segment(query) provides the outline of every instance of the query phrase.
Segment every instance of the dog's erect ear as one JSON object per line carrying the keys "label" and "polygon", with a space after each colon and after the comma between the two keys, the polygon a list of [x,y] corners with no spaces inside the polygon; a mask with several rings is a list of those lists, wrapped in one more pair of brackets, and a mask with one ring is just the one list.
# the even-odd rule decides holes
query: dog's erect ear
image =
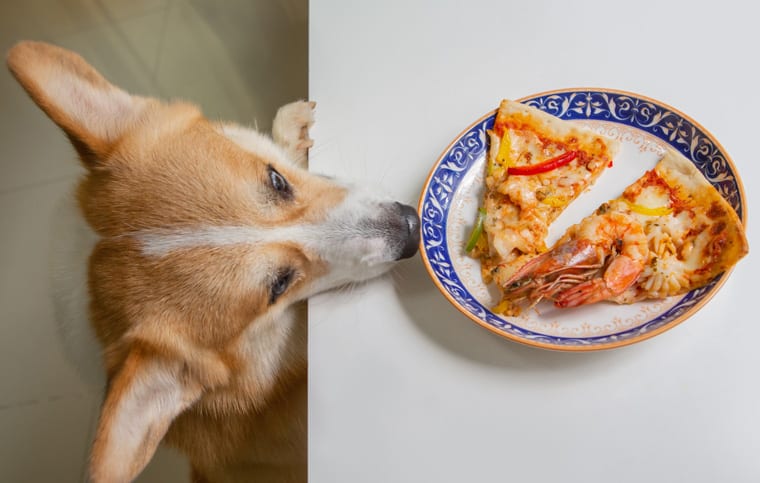
{"label": "dog's erect ear", "polygon": [[116,374],[111,378],[101,412],[90,461],[90,476],[94,483],[131,482],[148,463],[174,418],[200,398],[202,391],[201,385],[192,380],[185,365],[180,362],[163,359],[150,351],[137,346],[133,348]]}
{"label": "dog's erect ear", "polygon": [[133,96],[111,84],[77,54],[56,46],[40,42],[25,41],[17,44],[7,53],[7,63],[11,72],[35,102],[68,136],[86,166],[90,168],[96,166],[142,110],[145,99]]}

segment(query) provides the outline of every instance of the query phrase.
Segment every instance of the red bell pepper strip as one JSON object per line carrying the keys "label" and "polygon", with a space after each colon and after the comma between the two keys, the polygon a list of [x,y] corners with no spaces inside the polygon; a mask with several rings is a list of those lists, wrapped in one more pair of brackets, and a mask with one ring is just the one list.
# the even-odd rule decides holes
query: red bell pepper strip
{"label": "red bell pepper strip", "polygon": [[578,156],[578,151],[569,151],[563,154],[534,165],[520,166],[512,166],[508,168],[508,175],[532,175],[547,172],[568,164]]}

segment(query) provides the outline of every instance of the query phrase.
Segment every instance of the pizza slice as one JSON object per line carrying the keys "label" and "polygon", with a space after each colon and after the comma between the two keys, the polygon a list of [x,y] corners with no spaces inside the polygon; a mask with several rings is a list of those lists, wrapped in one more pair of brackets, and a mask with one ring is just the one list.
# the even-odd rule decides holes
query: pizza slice
{"label": "pizza slice", "polygon": [[478,220],[465,249],[474,257],[480,259],[483,278],[486,283],[493,281],[502,286],[528,260],[546,251],[545,241],[549,226],[578,195],[588,188],[612,162],[614,156],[619,148],[618,143],[576,123],[562,120],[531,106],[504,99],[497,110],[493,127],[488,133],[490,144],[487,155],[485,179],[486,189]]}
{"label": "pizza slice", "polygon": [[553,301],[557,307],[572,307],[607,300],[619,303],[630,303],[645,299],[656,299],[683,294],[707,284],[720,274],[734,266],[748,251],[748,244],[741,221],[730,205],[689,160],[673,150],[668,150],[656,166],[627,188],[620,197],[603,204],[594,213],[568,229],[552,249],[528,262],[503,285],[504,301],[500,304],[514,311],[523,303],[534,305],[544,299]]}

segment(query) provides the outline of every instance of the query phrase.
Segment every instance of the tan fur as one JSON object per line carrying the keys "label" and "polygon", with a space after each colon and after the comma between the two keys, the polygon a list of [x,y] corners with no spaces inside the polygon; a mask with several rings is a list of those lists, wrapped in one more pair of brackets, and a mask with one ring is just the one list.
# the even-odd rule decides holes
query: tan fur
{"label": "tan fur", "polygon": [[[311,143],[306,132],[312,121],[302,105],[286,109],[273,129],[280,146],[242,128],[210,122],[191,104],[134,97],[112,85],[76,54],[48,44],[24,41],[8,52],[8,67],[33,99],[68,135],[88,170],[76,193],[83,216],[100,238],[89,259],[90,321],[102,346],[108,386],[91,455],[91,478],[98,482],[130,481],[142,470],[163,438],[189,456],[195,481],[306,481],[306,324],[302,300],[314,282],[330,272],[330,264],[308,246],[294,242],[214,243],[174,247],[159,256],[146,251],[141,237],[224,227],[249,227],[255,231],[284,226],[318,226],[348,195],[345,187],[297,168]],[[270,285],[279,268],[285,265],[297,274],[285,293],[271,304]],[[274,168],[289,181],[293,195],[285,200],[273,190],[270,169]],[[407,224],[403,220],[396,225],[409,237]]]}

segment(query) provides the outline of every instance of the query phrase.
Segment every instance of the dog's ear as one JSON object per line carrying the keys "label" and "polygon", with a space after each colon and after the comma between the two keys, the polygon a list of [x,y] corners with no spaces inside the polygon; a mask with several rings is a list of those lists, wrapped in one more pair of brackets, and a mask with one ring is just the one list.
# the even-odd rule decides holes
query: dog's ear
{"label": "dog's ear", "polygon": [[147,100],[133,96],[111,84],[77,54],[56,46],[40,42],[24,41],[15,45],[7,54],[7,63],[10,71],[38,106],[66,133],[86,166],[92,168],[107,155],[113,145],[136,118]]}
{"label": "dog's ear", "polygon": [[137,345],[131,349],[124,362],[111,378],[101,413],[91,454],[90,475],[93,483],[132,481],[148,463],[174,418],[200,398],[203,388],[188,371],[187,365],[179,361],[162,359],[152,351]]}

